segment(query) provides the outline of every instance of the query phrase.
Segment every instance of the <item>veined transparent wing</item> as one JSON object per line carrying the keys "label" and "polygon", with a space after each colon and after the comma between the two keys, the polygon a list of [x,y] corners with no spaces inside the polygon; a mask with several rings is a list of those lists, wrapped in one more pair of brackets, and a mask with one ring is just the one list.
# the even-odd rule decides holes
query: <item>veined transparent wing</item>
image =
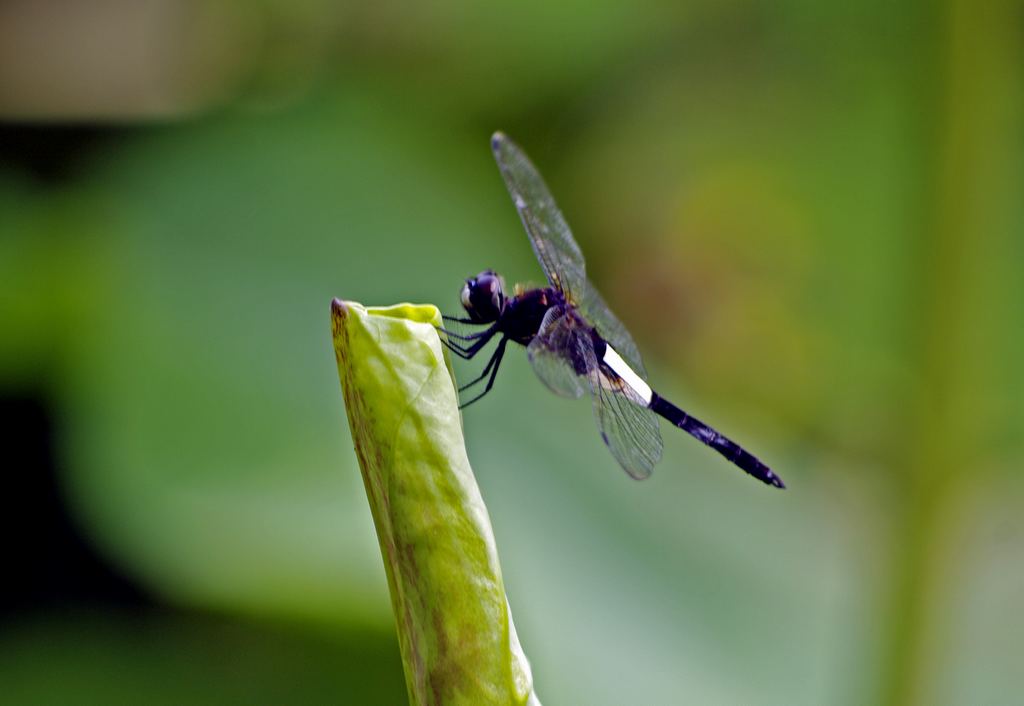
{"label": "veined transparent wing", "polygon": [[626,328],[611,310],[592,283],[584,279],[580,291],[578,291],[575,303],[584,319],[596,329],[599,335],[613,347],[639,376],[646,381],[647,375],[638,348]]}
{"label": "veined transparent wing", "polygon": [[662,454],[663,444],[658,425],[658,418],[644,403],[643,398],[606,365],[599,363],[592,342],[588,340],[585,345],[580,346],[579,354],[584,360],[585,369],[592,371],[587,377],[590,383],[595,419],[603,440],[618,463],[634,479],[641,480],[649,477]]}
{"label": "veined transparent wing", "polygon": [[594,408],[595,418],[604,441],[623,469],[632,477],[638,480],[648,478],[662,455],[663,444],[659,429],[657,416],[647,408],[633,403],[624,395],[602,385],[594,394]]}
{"label": "veined transparent wing", "polygon": [[507,187],[530,239],[532,247],[550,283],[564,292],[571,298],[584,288],[586,279],[583,256],[541,175],[520,148],[500,131],[492,135],[492,150]]}
{"label": "veined transparent wing", "polygon": [[[589,386],[576,367],[573,358],[578,362],[585,362],[578,352],[584,344],[580,336],[589,337],[589,333],[573,326],[572,320],[561,307],[553,306],[548,310],[536,335],[527,348],[528,356],[534,371],[550,390],[561,396],[575,399],[581,397]],[[592,346],[588,339],[585,344]],[[580,367],[585,372],[586,368]]]}

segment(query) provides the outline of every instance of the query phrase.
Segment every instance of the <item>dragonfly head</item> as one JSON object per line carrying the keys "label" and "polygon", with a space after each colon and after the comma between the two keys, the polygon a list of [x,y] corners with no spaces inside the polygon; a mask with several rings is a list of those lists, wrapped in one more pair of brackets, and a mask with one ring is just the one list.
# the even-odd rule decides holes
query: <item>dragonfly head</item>
{"label": "dragonfly head", "polygon": [[461,303],[471,319],[475,322],[486,323],[497,321],[504,311],[506,302],[504,292],[504,282],[498,274],[491,270],[485,270],[475,277],[467,279],[461,291]]}

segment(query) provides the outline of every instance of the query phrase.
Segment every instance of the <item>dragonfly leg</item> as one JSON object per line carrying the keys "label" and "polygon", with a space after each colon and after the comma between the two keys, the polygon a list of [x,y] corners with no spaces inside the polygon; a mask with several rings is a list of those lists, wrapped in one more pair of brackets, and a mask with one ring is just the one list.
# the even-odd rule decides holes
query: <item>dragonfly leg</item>
{"label": "dragonfly leg", "polygon": [[450,341],[445,338],[441,338],[442,343],[453,353],[459,357],[467,360],[471,359],[485,347],[497,332],[497,327],[495,326],[482,333],[478,340],[469,347],[464,347]]}
{"label": "dragonfly leg", "polygon": [[490,376],[484,390],[479,394],[467,402],[460,404],[460,409],[463,409],[484,397],[492,388],[509,338],[503,338],[499,344],[489,364],[489,367],[493,362],[493,368],[491,369]]}
{"label": "dragonfly leg", "polygon": [[467,360],[471,359],[472,355],[470,354],[464,349],[453,344],[444,339],[441,339],[442,344],[452,353],[458,357]]}
{"label": "dragonfly leg", "polygon": [[472,319],[441,314],[444,321],[451,321],[462,324],[475,325],[484,325],[480,323],[482,322],[472,320]]}
{"label": "dragonfly leg", "polygon": [[459,387],[459,393],[479,383],[486,378],[495,364],[496,360],[500,359],[500,354],[504,349],[504,341],[508,339],[503,339],[503,342],[498,346],[479,376],[470,382]]}
{"label": "dragonfly leg", "polygon": [[453,338],[460,341],[471,341],[479,339],[489,333],[490,329],[485,330],[466,335],[457,333],[442,327],[435,327],[440,331],[450,338]]}

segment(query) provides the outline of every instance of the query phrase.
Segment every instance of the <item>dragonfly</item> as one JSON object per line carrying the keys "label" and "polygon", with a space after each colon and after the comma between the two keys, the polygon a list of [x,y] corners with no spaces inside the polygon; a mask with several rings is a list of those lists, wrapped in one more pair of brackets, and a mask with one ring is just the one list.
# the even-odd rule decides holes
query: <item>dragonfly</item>
{"label": "dragonfly", "polygon": [[[445,316],[444,343],[457,356],[469,360],[481,353],[495,337],[499,341],[479,376],[459,388],[460,395],[484,382],[483,390],[460,406],[464,408],[484,397],[492,388],[509,341],[525,346],[532,368],[543,383],[556,395],[577,399],[589,393],[599,434],[616,461],[631,477],[640,480],[649,477],[664,452],[658,417],[692,435],[753,477],[777,488],[785,488],[782,479],[761,461],[738,444],[662,397],[650,387],[637,345],[587,277],[585,262],[581,251],[541,175],[523,151],[501,131],[492,136],[491,147],[502,176],[549,286],[528,288],[520,286],[508,293],[503,278],[490,268],[466,280],[459,294],[466,316]],[[463,334],[451,330],[453,322],[463,326]]]}

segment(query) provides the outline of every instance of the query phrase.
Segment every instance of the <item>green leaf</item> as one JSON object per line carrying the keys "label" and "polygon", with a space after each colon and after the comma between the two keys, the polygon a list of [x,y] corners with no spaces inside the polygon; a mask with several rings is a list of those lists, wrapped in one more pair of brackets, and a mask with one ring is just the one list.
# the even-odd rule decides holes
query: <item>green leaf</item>
{"label": "green leaf", "polygon": [[436,307],[405,305],[383,308],[365,308],[357,303],[332,301],[334,347],[352,435],[387,574],[411,704],[539,704],[534,695],[529,665],[520,647],[510,615],[489,517],[467,459],[453,374],[436,328],[442,320]]}

